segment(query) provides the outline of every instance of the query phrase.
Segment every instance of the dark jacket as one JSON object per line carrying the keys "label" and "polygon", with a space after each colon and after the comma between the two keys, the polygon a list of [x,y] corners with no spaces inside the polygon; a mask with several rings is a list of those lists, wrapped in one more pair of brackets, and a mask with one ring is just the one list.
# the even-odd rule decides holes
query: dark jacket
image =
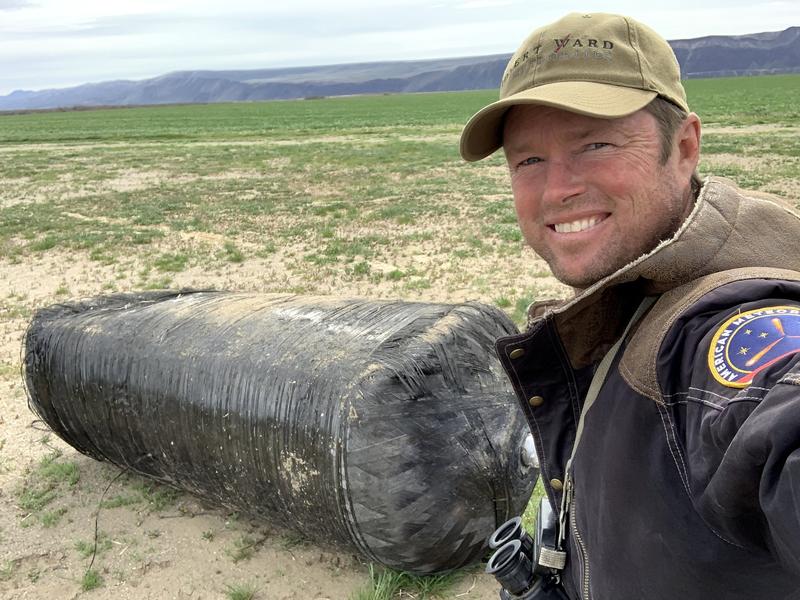
{"label": "dark jacket", "polygon": [[800,598],[800,226],[800,218],[783,205],[741,191],[725,180],[711,179],[705,182],[692,213],[673,238],[560,306],[535,313],[525,334],[498,340],[497,349],[518,396],[534,436],[548,499],[557,511],[566,462],[570,455],[583,400],[598,362],[614,342],[644,295],[659,299],[628,336],[586,418],[584,431],[574,461],[574,506],[571,512],[564,583],[571,598],[695,600]]}

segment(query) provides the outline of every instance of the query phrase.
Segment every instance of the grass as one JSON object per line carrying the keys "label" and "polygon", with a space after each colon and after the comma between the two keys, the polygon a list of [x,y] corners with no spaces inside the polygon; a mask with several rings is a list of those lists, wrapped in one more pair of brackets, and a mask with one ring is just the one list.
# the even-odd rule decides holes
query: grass
{"label": "grass", "polygon": [[188,255],[180,253],[165,253],[158,257],[153,264],[156,269],[161,272],[178,272],[185,269],[189,259]]}
{"label": "grass", "polygon": [[240,263],[244,261],[245,257],[243,253],[238,249],[234,242],[226,241],[223,248],[224,254],[224,258],[229,262],[236,263]]}
{"label": "grass", "polygon": [[690,107],[699,114],[705,123],[715,123],[732,124],[736,127],[763,124],[774,124],[782,126],[796,126],[800,120],[800,110],[796,102],[790,101],[789,90],[796,89],[800,78],[796,75],[776,75],[765,77],[747,77],[703,79],[691,79],[684,82]]}
{"label": "grass", "polygon": [[67,513],[67,508],[63,507],[60,507],[54,510],[43,512],[40,516],[40,521],[43,527],[52,527],[57,526],[63,516]]}
{"label": "grass", "polygon": [[[0,363],[0,379],[9,379],[12,377],[17,377],[20,373],[20,366],[11,364],[4,363]],[[5,439],[0,442],[0,450],[2,450]]]}
{"label": "grass", "polygon": [[229,600],[254,600],[257,596],[258,588],[252,583],[242,583],[238,584],[231,584],[226,586],[225,591],[226,598]]}
{"label": "grass", "polygon": [[[94,543],[89,541],[80,540],[74,543],[74,549],[77,551],[81,558],[89,558],[95,551]],[[98,538],[96,552],[100,554],[109,550],[112,546],[112,540],[105,534],[100,534]]]}
{"label": "grass", "polygon": [[145,502],[149,511],[154,512],[158,512],[175,505],[182,493],[178,490],[174,488],[156,483],[143,480],[131,486],[141,496],[141,501]]}
{"label": "grass", "polygon": [[12,298],[4,300],[0,299],[0,318],[12,319],[19,318],[28,319],[32,314],[32,310],[28,305],[16,301]]}
{"label": "grass", "polygon": [[522,516],[522,524],[524,529],[533,536],[536,530],[536,522],[539,503],[540,499],[544,497],[545,493],[542,481],[539,479],[534,489],[529,502]]}
{"label": "grass", "polygon": [[523,327],[527,319],[527,312],[529,305],[537,300],[535,291],[527,290],[522,292],[520,296],[515,301],[513,305],[513,311],[511,315],[512,319],[519,327]]}
{"label": "grass", "polygon": [[6,581],[11,580],[18,567],[18,562],[10,560],[6,560],[0,567],[0,581]]}
{"label": "grass", "polygon": [[283,549],[289,549],[301,546],[306,546],[309,542],[307,538],[295,532],[288,532],[279,536],[277,542],[279,547]]}
{"label": "grass", "polygon": [[80,472],[76,463],[69,461],[61,461],[61,451],[55,451],[42,458],[36,466],[30,470],[22,486],[17,493],[18,506],[28,513],[22,520],[22,526],[31,526],[33,516],[45,527],[52,527],[58,524],[61,519],[68,511],[67,507],[61,506],[45,511],[44,509],[63,496],[76,486],[80,478]]}
{"label": "grass", "polygon": [[420,600],[440,598],[463,576],[463,572],[452,572],[440,575],[428,576],[415,576],[407,573],[376,567],[370,564],[369,571],[369,581],[367,585],[351,596],[350,600],[395,600],[401,598],[415,598]]}
{"label": "grass", "polygon": [[77,464],[73,462],[56,460],[61,456],[61,452],[55,452],[42,459],[36,472],[37,475],[51,482],[57,483],[63,482],[73,487],[80,480],[80,473]]}
{"label": "grass", "polygon": [[[244,140],[278,136],[282,139],[297,141],[335,130],[342,136],[366,132],[375,134],[387,129],[399,134],[428,126],[440,127],[443,123],[459,128],[474,111],[497,95],[495,91],[485,90],[452,95],[453,99],[443,103],[441,94],[370,96],[347,98],[328,98],[312,101],[221,104],[116,110],[42,113],[25,115],[3,115],[4,122],[0,142],[27,143],[45,143],[55,138],[72,143],[118,142],[123,139],[133,142],[150,141],[179,146],[194,140]],[[29,163],[27,173],[45,168],[45,163],[38,161]],[[188,168],[199,169],[191,162],[192,154],[183,154]],[[237,149],[236,160],[247,156],[246,150]],[[76,128],[76,121],[85,121],[83,129]]]}
{"label": "grass", "polygon": [[232,560],[235,563],[252,558],[258,549],[264,542],[267,538],[255,538],[247,534],[243,534],[233,542],[233,546],[228,548],[225,552]]}
{"label": "grass", "polygon": [[84,574],[81,580],[80,584],[82,591],[86,592],[101,587],[103,584],[103,579],[97,570],[89,569]]}
{"label": "grass", "polygon": [[147,513],[157,513],[174,506],[181,497],[182,492],[174,488],[144,479],[134,478],[132,482],[127,485],[125,489],[99,503],[99,508],[106,510],[129,507],[144,507]]}
{"label": "grass", "polygon": [[106,509],[116,508],[126,506],[128,506],[142,502],[144,499],[142,495],[136,494],[118,494],[106,500],[105,500],[100,503],[101,508]]}

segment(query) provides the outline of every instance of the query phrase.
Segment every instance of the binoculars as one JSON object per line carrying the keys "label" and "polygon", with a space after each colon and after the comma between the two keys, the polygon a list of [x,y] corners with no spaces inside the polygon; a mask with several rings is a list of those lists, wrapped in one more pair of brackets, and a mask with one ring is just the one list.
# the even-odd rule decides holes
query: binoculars
{"label": "binoculars", "polygon": [[486,573],[493,575],[501,586],[500,600],[569,600],[560,583],[560,574],[565,562],[566,553],[556,550],[557,521],[556,515],[545,497],[540,502],[535,536],[531,537],[522,527],[521,517],[515,517],[499,527],[489,539],[489,547],[495,551],[489,560],[486,569]]}

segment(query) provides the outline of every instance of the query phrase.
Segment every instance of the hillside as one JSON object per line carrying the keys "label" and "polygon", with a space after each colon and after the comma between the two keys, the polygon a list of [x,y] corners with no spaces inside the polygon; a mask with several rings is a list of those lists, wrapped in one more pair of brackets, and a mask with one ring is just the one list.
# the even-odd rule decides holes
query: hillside
{"label": "hillside", "polygon": [[[35,91],[16,91],[0,98],[0,110],[50,109],[64,107],[230,102],[343,95],[471,90],[496,87],[509,56],[500,55],[431,60],[383,62],[274,69],[213,71],[182,71],[140,81],[121,80],[86,84],[70,88]],[[736,36],[717,36],[671,41],[685,77],[708,77],[800,72],[800,27],[791,27],[783,31]]]}

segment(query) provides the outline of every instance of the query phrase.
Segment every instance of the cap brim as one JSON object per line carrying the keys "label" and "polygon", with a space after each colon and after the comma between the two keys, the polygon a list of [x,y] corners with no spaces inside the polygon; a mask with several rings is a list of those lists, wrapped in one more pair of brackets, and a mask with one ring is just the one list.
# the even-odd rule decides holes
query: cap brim
{"label": "cap brim", "polygon": [[584,115],[608,119],[622,117],[632,114],[645,106],[657,96],[657,92],[593,82],[579,81],[567,81],[538,86],[512,95],[491,104],[479,111],[468,121],[461,134],[460,147],[461,156],[468,161],[476,161],[488,156],[502,146],[502,131],[504,115],[512,106],[524,104],[535,104],[549,106]]}

